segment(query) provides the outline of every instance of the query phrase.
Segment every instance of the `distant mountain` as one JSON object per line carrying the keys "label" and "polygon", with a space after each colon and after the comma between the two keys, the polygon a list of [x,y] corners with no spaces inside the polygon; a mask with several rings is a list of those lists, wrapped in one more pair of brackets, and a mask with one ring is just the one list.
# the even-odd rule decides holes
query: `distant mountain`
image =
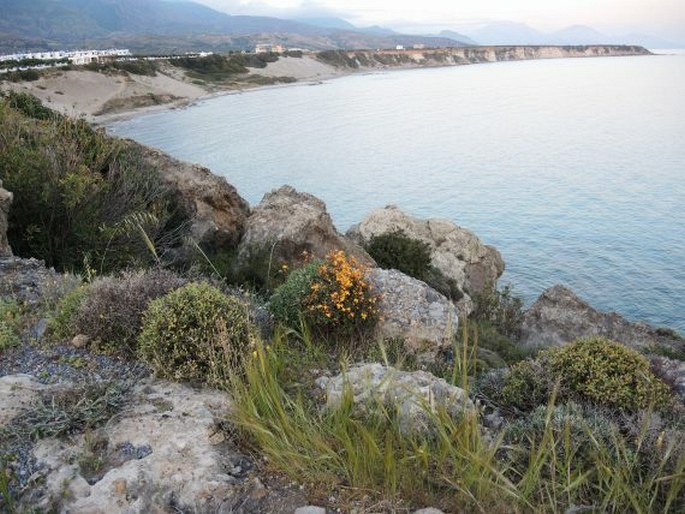
{"label": "distant mountain", "polygon": [[472,39],[465,35],[455,31],[449,30],[442,30],[436,37],[443,37],[451,39],[455,41],[463,43],[467,45],[478,45],[478,43]]}
{"label": "distant mountain", "polygon": [[309,17],[305,18],[297,18],[292,21],[294,21],[322,28],[344,30],[358,30],[356,26],[341,18],[333,17]]}
{"label": "distant mountain", "polygon": [[549,37],[543,33],[525,24],[505,21],[488,24],[476,30],[467,33],[468,36],[479,43],[485,45],[527,45],[550,44]]}
{"label": "distant mountain", "polygon": [[569,45],[588,44],[610,44],[615,42],[614,39],[599,32],[593,28],[581,25],[573,25],[547,35],[555,44]]}
{"label": "distant mountain", "polygon": [[365,33],[372,34],[388,36],[398,35],[399,33],[391,29],[390,29],[376,25],[372,26],[355,29]]}
{"label": "distant mountain", "polygon": [[162,52],[210,49],[215,51],[249,49],[259,42],[280,43],[288,46],[315,49],[350,48],[391,48],[398,44],[409,45],[421,43],[430,46],[459,46],[452,39],[401,35],[385,29],[359,29],[339,18],[313,18],[306,22],[259,16],[233,16],[190,1],[137,0],[0,0],[0,53],[44,49],[115,45],[126,46],[139,52]]}

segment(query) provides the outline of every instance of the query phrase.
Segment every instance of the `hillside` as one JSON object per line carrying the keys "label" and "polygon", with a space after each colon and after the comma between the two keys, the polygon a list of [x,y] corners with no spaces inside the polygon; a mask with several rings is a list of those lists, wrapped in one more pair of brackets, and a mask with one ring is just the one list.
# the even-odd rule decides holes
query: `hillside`
{"label": "hillside", "polygon": [[369,33],[351,26],[327,27],[309,23],[259,16],[232,16],[193,2],[170,2],[156,0],[0,0],[0,53],[83,47],[126,46],[139,53],[150,53],[176,51],[250,49],[258,42],[278,43],[314,49],[347,48],[394,48],[397,44],[408,45],[419,43],[428,46],[459,46],[459,42],[446,38]]}

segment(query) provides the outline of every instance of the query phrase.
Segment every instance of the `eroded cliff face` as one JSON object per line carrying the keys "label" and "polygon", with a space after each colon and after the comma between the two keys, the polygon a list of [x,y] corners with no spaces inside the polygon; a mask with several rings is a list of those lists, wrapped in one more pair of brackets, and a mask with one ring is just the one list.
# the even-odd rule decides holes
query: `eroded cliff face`
{"label": "eroded cliff face", "polygon": [[340,51],[334,55],[329,53],[329,63],[339,68],[358,69],[370,69],[400,67],[423,67],[457,65],[504,61],[562,58],[651,55],[651,52],[640,46],[630,45],[581,45],[577,46],[486,46],[436,49],[374,50],[350,51]]}

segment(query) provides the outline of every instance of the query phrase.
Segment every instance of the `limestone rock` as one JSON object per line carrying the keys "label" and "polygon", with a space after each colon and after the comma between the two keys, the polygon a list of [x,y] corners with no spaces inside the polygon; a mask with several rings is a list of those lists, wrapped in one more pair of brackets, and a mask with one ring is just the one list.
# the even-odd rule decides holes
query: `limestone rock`
{"label": "limestone rock", "polygon": [[326,509],[321,507],[315,506],[313,506],[309,505],[311,506],[300,507],[295,510],[293,514],[326,514]]}
{"label": "limestone rock", "polygon": [[374,237],[390,232],[401,230],[409,237],[428,243],[431,251],[431,263],[446,277],[455,281],[461,290],[471,296],[482,292],[488,287],[494,286],[504,270],[505,265],[500,253],[492,246],[484,245],[476,235],[447,219],[419,219],[402,212],[398,207],[391,205],[372,212],[358,224],[353,226],[348,231],[346,235],[361,245],[365,245]]}
{"label": "limestone rock", "polygon": [[244,261],[257,252],[269,253],[275,263],[295,263],[302,260],[302,252],[307,252],[312,258],[323,258],[329,253],[336,250],[343,250],[364,265],[374,265],[373,261],[363,249],[351,242],[336,230],[323,202],[311,194],[299,192],[290,186],[284,186],[266,194],[261,201],[253,210],[247,221],[245,234],[239,246],[239,260]]}
{"label": "limestone rock", "polygon": [[354,403],[362,414],[376,410],[379,403],[390,409],[397,409],[400,427],[404,434],[422,434],[429,433],[431,428],[430,412],[436,412],[438,408],[444,408],[446,413],[456,418],[466,411],[470,411],[475,408],[465,391],[424,371],[404,372],[376,363],[358,365],[333,378],[321,377],[315,383],[326,392],[326,408],[333,408],[339,405],[347,388],[351,391]]}
{"label": "limestone rock", "polygon": [[41,390],[45,387],[33,377],[25,374],[0,376],[0,427],[2,427],[23,411],[31,406],[32,402],[37,399]]}
{"label": "limestone rock", "polygon": [[378,336],[382,338],[403,338],[408,350],[417,353],[425,352],[432,353],[451,346],[451,339],[458,327],[458,312],[456,306],[448,299],[423,282],[408,276],[396,270],[386,270],[375,268],[368,271],[368,278],[375,292],[380,295],[379,309]]}
{"label": "limestone rock", "polygon": [[13,194],[2,188],[2,182],[0,179],[0,257],[5,256],[11,256],[12,252],[7,238],[8,220],[9,211],[13,198]]}
{"label": "limestone rock", "polygon": [[650,356],[650,360],[651,366],[654,372],[667,383],[683,402],[685,402],[685,361],[676,360],[660,356]]}
{"label": "limestone rock", "polygon": [[128,458],[109,469],[93,483],[88,483],[76,462],[84,450],[84,442],[75,437],[68,441],[49,439],[42,440],[34,447],[34,455],[43,469],[44,480],[42,490],[33,492],[39,509],[47,507],[55,500],[62,501],[62,512],[110,513],[115,512],[167,512],[172,506],[178,510],[198,512],[217,512],[231,500],[236,480],[228,471],[234,467],[219,445],[212,444],[211,437],[217,430],[217,422],[225,416],[229,405],[226,394],[206,390],[198,391],[182,385],[158,381],[146,381],[137,386],[133,393],[129,409],[119,413],[106,427],[107,448],[128,454]]}
{"label": "limestone rock", "polygon": [[225,179],[214,174],[206,168],[175,159],[156,150],[128,140],[124,142],[142,155],[143,161],[158,171],[162,179],[177,192],[181,204],[190,217],[190,236],[207,251],[212,252],[222,248],[236,247],[244,231],[245,221],[249,213],[249,205]]}
{"label": "limestone rock", "polygon": [[629,322],[618,314],[598,311],[567,288],[561,285],[557,285],[544,291],[532,306],[524,314],[522,326],[521,344],[528,346],[558,346],[579,338],[598,336],[607,338],[637,349],[658,345],[679,349],[685,349],[685,340],[679,338],[668,330],[658,329],[645,324]]}

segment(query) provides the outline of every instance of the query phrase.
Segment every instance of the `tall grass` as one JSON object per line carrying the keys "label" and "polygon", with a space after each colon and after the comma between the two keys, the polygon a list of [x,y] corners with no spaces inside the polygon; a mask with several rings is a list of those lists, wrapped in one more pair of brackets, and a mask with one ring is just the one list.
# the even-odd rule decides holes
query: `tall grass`
{"label": "tall grass", "polygon": [[[400,431],[397,412],[378,402],[370,414],[360,416],[349,389],[338,407],[321,410],[306,392],[313,384],[295,386],[287,381],[297,375],[298,362],[292,348],[294,342],[282,332],[277,334],[270,346],[259,345],[241,374],[232,377],[230,387],[234,396],[232,419],[244,439],[275,468],[304,483],[316,484],[321,492],[335,490],[350,501],[371,495],[389,508],[433,506],[449,512],[563,512],[571,506],[587,507],[599,512],[682,512],[685,477],[685,460],[682,455],[674,461],[673,448],[665,448],[655,467],[646,468],[638,456],[647,431],[646,425],[635,440],[629,440],[616,430],[610,442],[594,437],[589,426],[584,425],[591,448],[577,448],[569,419],[559,424],[554,418],[554,397],[548,406],[542,433],[531,433],[525,445],[504,444],[505,432],[497,434],[482,428],[476,412],[465,412],[455,420],[442,410],[425,405],[425,412],[435,428],[429,435],[408,435]],[[474,348],[465,336],[463,347],[455,349],[454,380],[468,388],[469,361],[475,358]],[[298,354],[306,357],[313,343],[305,340]]]}

